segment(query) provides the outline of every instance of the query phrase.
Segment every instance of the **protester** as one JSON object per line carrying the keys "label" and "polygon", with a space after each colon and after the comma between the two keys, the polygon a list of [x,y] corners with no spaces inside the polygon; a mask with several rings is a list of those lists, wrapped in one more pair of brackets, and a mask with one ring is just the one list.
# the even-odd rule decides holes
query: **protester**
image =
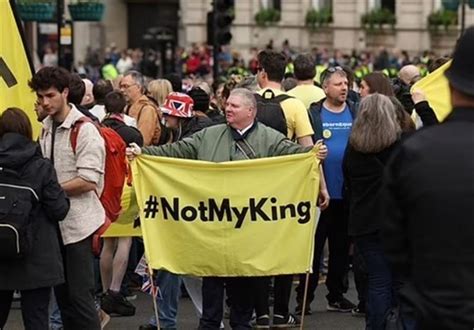
{"label": "protester", "polygon": [[168,94],[172,92],[173,91],[171,83],[168,80],[164,79],[156,79],[148,83],[148,87],[147,88],[148,92],[148,96],[154,100],[159,105],[157,106],[161,106],[163,105]]}
{"label": "protester", "polygon": [[[102,284],[103,295],[101,301],[101,307],[106,313],[124,316],[131,316],[135,315],[135,307],[129,302],[121,291],[121,286],[127,267],[132,241],[132,237],[123,237],[113,238],[104,238],[104,242],[100,257],[100,269]],[[143,144],[143,137],[138,129],[129,126],[125,123],[123,111],[126,105],[125,97],[119,91],[114,91],[106,95],[105,100],[105,107],[107,114],[102,122],[102,124],[115,130],[122,138],[126,144],[135,143],[141,147]]]}
{"label": "protester", "polygon": [[53,162],[58,175],[58,180],[71,201],[71,207],[67,216],[60,224],[62,242],[61,247],[65,270],[65,283],[55,287],[55,292],[63,322],[65,328],[100,329],[101,326],[94,302],[94,273],[92,247],[92,234],[105,222],[105,213],[97,194],[102,191],[105,159],[105,151],[104,142],[97,128],[92,123],[84,123],[79,132],[77,142],[77,148],[74,153],[71,146],[70,134],[75,122],[84,116],[74,105],[67,103],[71,76],[67,71],[61,68],[48,67],[42,69],[35,74],[29,83],[30,87],[36,92],[39,103],[48,114],[43,123],[43,132],[40,138],[40,143],[43,154]]}
{"label": "protester", "polygon": [[388,96],[393,96],[395,95],[390,81],[383,73],[379,72],[372,72],[363,78],[360,84],[360,90],[359,90],[361,98],[363,98],[370,94],[379,93]]}
{"label": "protester", "polygon": [[136,71],[130,71],[120,80],[120,90],[125,96],[129,107],[126,110],[126,114],[134,118],[137,122],[137,127],[143,135],[144,145],[156,144],[160,141],[161,129],[159,122],[161,119],[161,113],[154,104],[145,94],[145,88],[143,75]]}
{"label": "protester", "polygon": [[371,329],[385,329],[385,322],[393,302],[392,292],[393,286],[392,275],[385,255],[383,251],[379,234],[382,223],[381,209],[383,208],[379,199],[385,166],[401,134],[401,129],[398,123],[394,105],[389,98],[381,94],[376,93],[365,97],[361,102],[357,118],[354,122],[343,162],[344,178],[346,197],[349,202],[349,235],[353,237],[357,250],[362,256],[368,275],[367,307],[366,312],[367,327]]}
{"label": "protester", "polygon": [[[196,292],[200,291],[201,280],[191,277],[182,277],[163,269],[156,272],[156,284],[160,289],[161,297],[157,297],[158,310],[160,325],[163,328],[175,329],[177,326],[177,315],[181,282],[184,282],[186,288],[189,292],[199,314],[202,315],[202,299],[196,296]],[[173,129],[174,133],[172,142],[180,141],[203,129],[214,124],[207,116],[196,116],[193,106],[194,103],[190,96],[182,93],[172,92],[166,98],[161,109],[167,127]],[[152,317],[148,325],[144,325],[140,326],[140,330],[147,330],[156,329],[156,318]],[[199,289],[195,288],[199,285]]]}
{"label": "protester", "polygon": [[472,329],[474,325],[474,270],[472,256],[474,252],[474,227],[472,223],[474,186],[473,182],[474,162],[471,151],[474,147],[474,91],[472,83],[474,79],[474,27],[470,26],[462,35],[455,50],[452,64],[445,74],[448,79],[453,110],[443,123],[421,130],[402,143],[389,163],[385,179],[385,208],[382,242],[396,277],[403,278],[405,282],[399,293],[401,319],[404,329]]}
{"label": "protester", "polygon": [[347,273],[349,260],[349,238],[347,232],[348,223],[346,210],[343,198],[343,184],[342,161],[344,153],[356,113],[355,105],[347,100],[348,90],[348,81],[346,72],[339,66],[329,68],[323,73],[322,84],[326,97],[310,108],[310,113],[315,133],[314,140],[316,141],[323,138],[329,151],[328,155],[323,164],[324,172],[331,201],[326,209],[321,214],[316,230],[313,263],[313,271],[309,276],[307,303],[305,310],[303,310],[303,299],[305,290],[306,278],[305,274],[300,275],[299,285],[296,289],[297,295],[297,301],[296,314],[311,314],[310,304],[314,299],[314,293],[318,285],[321,257],[326,239],[328,239],[329,251],[329,261],[326,285],[329,291],[326,297],[328,301],[327,311],[350,312],[356,306],[343,296],[347,287],[345,280]]}
{"label": "protester", "polygon": [[296,80],[297,78],[298,85],[289,92],[288,91],[288,95],[292,96],[302,101],[306,108],[308,110],[311,104],[319,101],[325,97],[324,91],[320,88],[314,85],[313,79],[316,75],[315,63],[313,57],[309,54],[300,54],[295,58],[294,63],[294,73]]}
{"label": "protester", "polygon": [[[12,217],[11,203],[24,202],[18,206],[24,208],[19,212],[27,212],[28,205],[23,199],[11,201],[15,198],[19,198],[18,189],[3,185],[21,182],[28,189],[32,189],[32,195],[27,198],[37,198],[29,214],[24,214],[31,222],[31,227],[26,229],[31,236],[28,242],[32,244],[23,257],[16,259],[7,259],[6,255],[9,244],[6,227],[2,225],[0,242],[2,250],[0,261],[0,328],[3,329],[8,317],[13,297],[14,290],[21,290],[21,310],[25,329],[49,329],[48,312],[51,288],[65,281],[59,239],[58,222],[65,218],[69,210],[69,201],[59,184],[52,164],[42,156],[41,151],[33,140],[31,123],[24,111],[17,108],[7,108],[0,116],[0,189],[4,197],[0,205],[1,223]],[[17,172],[18,177],[8,171]]]}
{"label": "protester", "polygon": [[[155,147],[143,148],[144,153],[154,155],[222,162],[305,152],[311,149],[310,147],[303,147],[289,141],[283,135],[272,129],[255,121],[256,115],[256,103],[252,92],[238,87],[232,91],[227,101],[226,112],[227,125],[223,124],[206,128],[183,140],[172,144]],[[253,306],[253,294],[252,279],[243,277],[233,278],[206,277],[203,281],[203,315],[200,322],[200,329],[219,329],[223,314],[223,286],[226,282],[230,304],[230,324],[233,329],[251,329],[250,322]],[[139,147],[128,149],[128,153],[132,156],[140,153]],[[239,147],[240,143],[245,143],[251,146],[252,151]]]}
{"label": "protester", "polygon": [[[257,73],[257,80],[261,89],[258,93],[262,99],[270,100],[284,94],[281,85],[284,76],[286,64],[286,59],[283,54],[270,50],[265,50],[258,53],[258,58],[260,66]],[[281,101],[277,100],[274,101],[280,106],[285,118],[288,138],[295,139],[300,144],[304,146],[313,146],[313,141],[312,137],[313,131],[305,105],[299,100],[292,97],[288,97]],[[280,326],[294,326],[299,324],[300,320],[294,315],[289,312],[289,303],[293,279],[293,275],[282,275],[275,277],[274,286],[274,294],[275,298],[273,316],[273,324]],[[255,305],[257,326],[266,326],[270,323],[269,318],[269,304],[268,300],[269,292],[269,284],[270,278],[263,277],[256,281],[256,303]],[[328,200],[325,185],[324,177],[322,174],[321,183],[320,196],[324,196],[325,204]]]}

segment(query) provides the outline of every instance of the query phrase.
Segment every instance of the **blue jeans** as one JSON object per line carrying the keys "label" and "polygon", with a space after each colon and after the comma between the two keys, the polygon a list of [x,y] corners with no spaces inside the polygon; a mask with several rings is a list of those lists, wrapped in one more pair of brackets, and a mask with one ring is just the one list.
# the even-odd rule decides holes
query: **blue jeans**
{"label": "blue jeans", "polygon": [[63,325],[59,308],[57,304],[56,298],[54,294],[54,293],[53,289],[52,292],[50,300],[50,309],[49,322],[51,330],[55,330],[62,329]]}
{"label": "blue jeans", "polygon": [[[156,272],[156,278],[155,283],[159,289],[159,292],[156,299],[158,307],[158,315],[161,328],[172,329],[177,329],[177,314],[180,292],[181,280],[180,276],[169,272],[165,270],[160,270]],[[154,314],[150,320],[151,325],[158,326]]]}
{"label": "blue jeans", "polygon": [[382,248],[378,235],[374,234],[359,236],[355,238],[355,243],[366,264],[368,277],[367,311],[367,329],[376,330],[385,329],[385,322],[388,315],[393,304],[393,297],[392,286],[393,288],[392,274],[389,265]]}

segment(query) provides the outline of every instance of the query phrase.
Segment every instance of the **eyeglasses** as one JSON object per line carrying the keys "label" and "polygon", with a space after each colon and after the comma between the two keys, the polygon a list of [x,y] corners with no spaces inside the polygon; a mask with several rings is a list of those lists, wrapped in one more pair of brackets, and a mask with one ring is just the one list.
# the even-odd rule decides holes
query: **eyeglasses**
{"label": "eyeglasses", "polygon": [[135,85],[138,85],[135,83],[133,84],[129,84],[131,85],[125,84],[120,84],[119,87],[121,89],[127,89]]}

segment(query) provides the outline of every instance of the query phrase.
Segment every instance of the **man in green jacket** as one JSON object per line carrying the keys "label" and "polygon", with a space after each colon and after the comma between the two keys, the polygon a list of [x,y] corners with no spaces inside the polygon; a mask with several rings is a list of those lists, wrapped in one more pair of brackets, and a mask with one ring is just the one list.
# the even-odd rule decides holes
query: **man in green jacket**
{"label": "man in green jacket", "polygon": [[[307,152],[313,147],[305,147],[291,141],[279,132],[256,121],[257,106],[252,92],[241,88],[233,89],[226,103],[225,115],[227,123],[206,128],[185,139],[172,144],[146,147],[142,149],[133,144],[127,151],[130,160],[142,153],[151,155],[219,162],[278,156]],[[253,283],[251,278],[247,277],[228,278],[206,277],[203,281],[203,312],[199,329],[219,329],[223,315],[224,283],[226,287],[230,301],[230,324],[233,329],[251,329],[250,322],[254,305],[253,298]],[[327,148],[323,145],[318,153],[318,158],[324,159],[327,153]]]}

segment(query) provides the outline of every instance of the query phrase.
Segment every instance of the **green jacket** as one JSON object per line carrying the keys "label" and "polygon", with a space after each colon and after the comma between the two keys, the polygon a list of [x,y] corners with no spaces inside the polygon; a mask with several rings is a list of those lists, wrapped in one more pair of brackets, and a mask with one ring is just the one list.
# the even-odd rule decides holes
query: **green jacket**
{"label": "green jacket", "polygon": [[[206,161],[219,162],[231,161],[249,159],[237,148],[233,134],[238,134],[226,124],[220,125],[212,126],[204,129],[183,140],[170,144],[158,146],[151,146],[143,148],[143,153],[151,155],[179,158],[193,159]],[[281,133],[260,123],[256,123],[248,132],[245,138],[256,153],[256,158],[270,157],[290,154],[303,153],[311,150],[311,147],[304,147],[289,140]]]}

